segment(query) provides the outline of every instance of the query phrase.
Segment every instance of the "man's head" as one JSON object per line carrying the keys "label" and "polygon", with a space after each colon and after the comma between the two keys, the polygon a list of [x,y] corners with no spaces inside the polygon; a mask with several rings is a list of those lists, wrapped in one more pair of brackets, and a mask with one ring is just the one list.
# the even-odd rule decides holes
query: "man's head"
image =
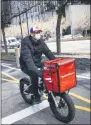
{"label": "man's head", "polygon": [[34,38],[38,40],[41,38],[40,32],[41,34],[42,30],[38,29],[36,26],[32,26],[30,29],[30,35]]}

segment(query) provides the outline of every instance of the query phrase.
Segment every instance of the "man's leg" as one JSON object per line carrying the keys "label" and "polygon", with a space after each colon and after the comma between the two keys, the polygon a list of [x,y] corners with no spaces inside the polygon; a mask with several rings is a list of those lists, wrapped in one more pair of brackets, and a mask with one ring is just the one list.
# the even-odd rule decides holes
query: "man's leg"
{"label": "man's leg", "polygon": [[31,71],[30,71],[25,68],[23,71],[23,72],[29,76],[31,80],[31,83],[33,87],[33,91],[34,95],[37,95],[38,93],[38,76],[35,72]]}
{"label": "man's leg", "polygon": [[27,70],[26,68],[23,72],[25,73],[30,77],[32,86],[33,87],[32,90],[33,88],[33,93],[35,97],[35,100],[33,100],[37,103],[40,103],[41,102],[40,95],[38,93],[38,76],[35,72]]}
{"label": "man's leg", "polygon": [[38,75],[32,71],[28,71],[29,77],[30,75],[32,85],[33,87],[33,91],[34,95],[38,95]]}
{"label": "man's leg", "polygon": [[38,93],[38,76],[35,72],[31,71],[28,71],[29,76],[31,77],[31,81],[33,88],[33,92],[35,97],[34,102],[36,103],[40,103],[41,102],[40,95]]}

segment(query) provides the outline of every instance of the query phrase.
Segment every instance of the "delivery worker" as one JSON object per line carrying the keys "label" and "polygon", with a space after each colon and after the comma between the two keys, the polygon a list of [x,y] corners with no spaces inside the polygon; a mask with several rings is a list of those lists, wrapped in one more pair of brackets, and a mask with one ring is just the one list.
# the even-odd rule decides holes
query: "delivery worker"
{"label": "delivery worker", "polygon": [[27,36],[22,40],[21,45],[20,60],[20,64],[21,70],[29,76],[31,77],[33,89],[34,97],[35,97],[34,99],[35,103],[40,103],[41,101],[40,97],[38,93],[38,77],[41,77],[42,79],[43,74],[42,69],[38,70],[40,68],[42,68],[42,61],[41,63],[42,58],[42,54],[46,54],[44,55],[50,60],[56,59],[55,58],[55,57],[48,47],[47,46],[44,41],[41,37],[41,32],[43,31],[39,29],[35,26],[34,26],[30,28],[30,32],[29,36]]}

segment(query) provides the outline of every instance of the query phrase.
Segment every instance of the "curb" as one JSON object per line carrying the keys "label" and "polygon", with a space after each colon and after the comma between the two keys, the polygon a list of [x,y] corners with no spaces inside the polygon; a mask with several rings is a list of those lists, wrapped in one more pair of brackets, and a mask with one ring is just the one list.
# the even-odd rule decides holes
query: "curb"
{"label": "curb", "polygon": [[[84,39],[78,39],[72,38],[74,39],[61,39],[60,42],[72,42],[73,40],[73,42],[77,41],[90,40],[90,38]],[[57,40],[55,38],[55,41],[54,40],[48,41],[46,41],[46,43],[50,42],[48,43],[52,42],[54,42]]]}
{"label": "curb", "polygon": [[[83,58],[74,57],[70,57],[73,58],[74,58],[76,63],[76,67],[77,71],[78,69],[82,71],[90,71],[91,66],[90,68],[91,65],[90,64],[90,59],[82,57]],[[15,63],[17,61],[13,60],[1,60],[1,61],[5,61],[11,63],[9,62]],[[42,59],[42,62],[46,61],[48,59],[46,57]],[[67,58],[69,58],[68,56]],[[64,58],[64,57],[63,56],[63,58]],[[65,58],[66,58],[66,57],[65,56]],[[3,62],[1,62],[1,63],[2,63]]]}
{"label": "curb", "polygon": [[[85,55],[90,56],[91,54],[91,53],[61,53],[61,55],[59,55],[58,56],[56,52],[54,52],[52,53],[56,55],[55,56],[60,57],[62,57],[62,55],[69,56],[73,55],[71,56],[78,56],[76,55],[81,56],[83,56],[79,58],[83,58],[84,55],[87,56]],[[0,59],[3,61],[9,61],[16,62],[16,60],[14,59]],[[88,58],[88,57],[84,57],[85,58],[89,59]],[[77,58],[79,57],[75,57],[73,58]],[[44,58],[44,55],[43,56]]]}
{"label": "curb", "polygon": [[[53,52],[53,55],[54,53],[56,57],[62,57],[62,55],[68,56],[69,54],[69,56],[73,55],[73,56],[80,55],[80,56],[83,55],[81,56],[86,55],[91,55],[86,53],[85,54],[83,53],[84,54],[80,53],[74,53],[76,54],[72,53],[62,53],[61,55],[57,55],[57,53]],[[1,61],[9,61],[16,62],[16,60],[15,59],[11,60],[13,59],[1,59]],[[81,57],[79,58],[79,56],[77,57],[71,57],[74,58],[78,58],[80,59],[85,58],[86,59],[91,59],[87,57]],[[46,57],[44,55],[41,57]]]}
{"label": "curb", "polygon": [[[78,55],[91,55],[91,53],[60,53],[62,54],[58,56],[65,55],[75,55],[73,56]],[[57,55],[56,51],[55,53],[54,51],[53,53]]]}
{"label": "curb", "polygon": [[[64,54],[61,54],[61,55],[55,55],[56,57],[62,57],[62,55],[68,56],[68,55],[71,56],[72,55],[72,56],[76,56],[76,55],[82,55],[82,54],[67,54],[67,55]],[[1,61],[9,61],[9,62],[12,61],[12,62],[16,62],[16,60],[10,60],[10,59],[1,59]],[[80,58],[87,58],[88,59],[88,57],[80,57]],[[78,57],[72,57],[72,58],[78,58]],[[56,54],[56,53],[53,53]],[[45,57],[43,56],[43,57]],[[83,54],[84,55],[84,54]],[[86,55],[87,55],[87,54]],[[88,54],[89,55],[89,54]]]}
{"label": "curb", "polygon": [[1,59],[1,61],[11,61],[9,62],[13,61],[11,62],[16,62],[16,60],[11,60],[5,59]]}

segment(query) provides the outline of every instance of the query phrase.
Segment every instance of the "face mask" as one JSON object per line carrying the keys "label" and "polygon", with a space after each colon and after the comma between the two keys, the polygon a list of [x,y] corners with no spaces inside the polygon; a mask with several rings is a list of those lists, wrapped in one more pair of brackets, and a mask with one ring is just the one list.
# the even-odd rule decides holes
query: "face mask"
{"label": "face mask", "polygon": [[35,36],[35,39],[39,40],[41,37],[41,35],[39,34],[35,34],[34,38]]}

